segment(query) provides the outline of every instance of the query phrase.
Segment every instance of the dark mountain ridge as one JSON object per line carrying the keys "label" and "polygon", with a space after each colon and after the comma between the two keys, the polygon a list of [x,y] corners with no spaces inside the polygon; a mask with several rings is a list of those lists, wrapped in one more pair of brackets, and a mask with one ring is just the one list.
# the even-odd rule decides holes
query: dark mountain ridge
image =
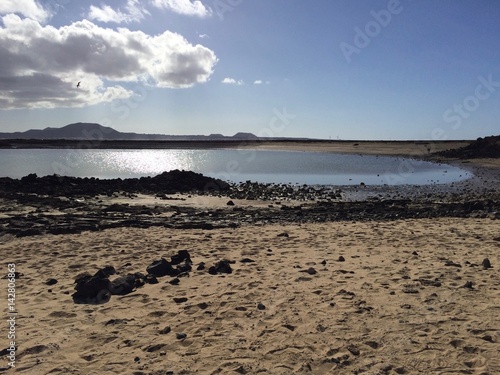
{"label": "dark mountain ridge", "polygon": [[67,125],[60,128],[48,127],[44,129],[33,129],[22,132],[6,132],[0,133],[0,139],[25,139],[48,140],[60,139],[67,140],[168,140],[174,140],[191,141],[201,140],[205,141],[218,140],[255,140],[260,138],[251,133],[238,132],[233,136],[225,136],[221,134],[201,135],[176,135],[154,134],[145,134],[129,132],[120,132],[110,127],[106,127],[96,123],[84,123],[80,122]]}

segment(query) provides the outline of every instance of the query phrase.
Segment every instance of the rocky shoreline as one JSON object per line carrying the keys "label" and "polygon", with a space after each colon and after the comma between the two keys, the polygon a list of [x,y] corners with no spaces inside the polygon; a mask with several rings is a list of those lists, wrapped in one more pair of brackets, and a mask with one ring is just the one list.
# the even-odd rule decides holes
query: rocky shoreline
{"label": "rocky shoreline", "polygon": [[[0,235],[26,236],[75,233],[121,227],[160,227],[176,229],[200,229],[231,228],[251,224],[316,223],[334,221],[363,221],[417,218],[456,217],[500,218],[500,194],[497,188],[498,179],[491,174],[481,175],[460,183],[437,185],[415,186],[346,186],[342,187],[247,183],[232,184],[192,172],[175,170],[153,177],[101,180],[94,178],[61,177],[56,175],[40,177],[33,174],[20,179],[0,178]],[[180,193],[187,197],[197,196],[200,200],[211,197],[228,198],[225,205],[218,207],[198,207],[183,205],[183,197],[173,196]],[[138,195],[149,195],[155,204],[146,205],[132,204]],[[245,200],[251,202],[269,202],[263,206],[243,205],[235,204],[233,200]],[[127,203],[117,203],[115,198],[126,198]]]}

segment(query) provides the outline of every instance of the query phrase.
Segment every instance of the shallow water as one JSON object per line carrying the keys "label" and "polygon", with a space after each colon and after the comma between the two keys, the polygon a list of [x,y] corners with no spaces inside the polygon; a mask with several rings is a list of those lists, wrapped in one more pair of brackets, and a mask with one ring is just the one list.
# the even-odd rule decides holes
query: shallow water
{"label": "shallow water", "polygon": [[191,170],[209,176],[235,182],[250,180],[265,183],[287,183],[335,185],[357,185],[361,183],[368,185],[402,185],[406,184],[421,185],[456,182],[472,177],[471,173],[456,167],[417,160],[393,157],[307,152],[220,149],[214,150],[157,150],[115,150],[57,149],[1,149],[0,154],[0,176],[18,178],[34,172],[39,176],[55,174],[80,177],[121,178],[152,176],[174,169]]}

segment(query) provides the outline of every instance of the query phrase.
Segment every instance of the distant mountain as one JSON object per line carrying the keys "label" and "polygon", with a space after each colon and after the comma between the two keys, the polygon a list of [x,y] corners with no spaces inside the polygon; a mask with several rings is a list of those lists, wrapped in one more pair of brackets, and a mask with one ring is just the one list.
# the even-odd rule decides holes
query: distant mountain
{"label": "distant mountain", "polygon": [[78,140],[194,140],[255,140],[259,138],[251,133],[238,132],[233,136],[225,136],[221,134],[212,134],[208,136],[202,135],[175,135],[147,134],[120,132],[110,127],[106,127],[96,123],[84,123],[80,122],[78,123],[70,124],[60,128],[48,127],[44,129],[33,129],[23,132],[0,133],[0,139],[29,139],[46,140],[55,139]]}

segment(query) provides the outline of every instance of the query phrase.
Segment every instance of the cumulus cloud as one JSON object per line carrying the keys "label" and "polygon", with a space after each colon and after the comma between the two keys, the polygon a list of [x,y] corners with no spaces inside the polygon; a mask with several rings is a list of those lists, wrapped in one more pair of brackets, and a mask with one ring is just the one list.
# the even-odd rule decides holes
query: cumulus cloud
{"label": "cumulus cloud", "polygon": [[150,13],[142,7],[138,0],[128,0],[123,10],[119,9],[115,10],[111,6],[107,5],[103,5],[99,7],[91,5],[88,15],[89,19],[98,21],[106,23],[110,22],[117,23],[125,23],[138,22],[144,19],[145,15],[149,15]]}
{"label": "cumulus cloud", "polygon": [[167,9],[176,13],[185,15],[202,17],[208,17],[212,15],[212,10],[204,5],[201,1],[197,0],[152,0],[152,4],[156,7],[162,9]]}
{"label": "cumulus cloud", "polygon": [[241,85],[245,84],[243,80],[236,80],[233,78],[231,78],[227,77],[222,80],[223,85],[224,84]]}
{"label": "cumulus cloud", "polygon": [[[167,31],[159,35],[152,36],[140,31],[132,31],[125,28],[114,30],[100,27],[87,20],[80,21],[60,28],[44,26],[32,19],[21,19],[18,15],[10,14],[1,18],[4,27],[0,25],[0,108],[42,108],[82,106],[129,97],[134,94],[119,84],[129,82],[139,82],[165,88],[185,88],[207,81],[211,75],[217,59],[213,51],[201,45],[192,45],[180,35]],[[77,81],[82,81],[81,87],[75,88]]]}
{"label": "cumulus cloud", "polygon": [[50,16],[49,11],[43,8],[37,1],[33,0],[0,0],[0,15],[3,14],[17,13],[29,18],[31,18],[40,22],[44,22],[48,20]]}

